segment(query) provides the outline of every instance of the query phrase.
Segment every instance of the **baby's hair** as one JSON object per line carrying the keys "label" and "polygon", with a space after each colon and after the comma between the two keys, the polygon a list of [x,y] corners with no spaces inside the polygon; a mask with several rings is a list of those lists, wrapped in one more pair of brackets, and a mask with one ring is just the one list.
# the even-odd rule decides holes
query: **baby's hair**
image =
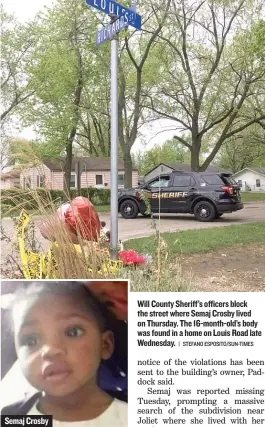
{"label": "baby's hair", "polygon": [[48,296],[64,296],[72,298],[76,301],[80,301],[80,305],[88,311],[94,318],[96,320],[101,331],[111,330],[116,320],[114,316],[108,308],[108,304],[100,301],[88,288],[83,282],[71,281],[36,281],[26,285],[25,287],[19,289],[16,293],[12,305],[13,310],[17,304],[21,301],[35,298],[37,301]]}

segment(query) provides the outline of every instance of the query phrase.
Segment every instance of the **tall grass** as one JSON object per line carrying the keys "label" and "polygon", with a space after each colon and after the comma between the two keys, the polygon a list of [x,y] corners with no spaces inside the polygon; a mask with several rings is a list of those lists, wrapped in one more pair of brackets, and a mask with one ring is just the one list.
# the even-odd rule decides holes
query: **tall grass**
{"label": "tall grass", "polygon": [[[110,259],[108,248],[101,242],[86,241],[81,237],[87,225],[78,217],[76,243],[79,246],[75,247],[63,223],[57,216],[57,210],[62,200],[53,201],[49,190],[44,188],[42,192],[32,189],[28,189],[28,198],[23,200],[20,194],[5,197],[5,205],[15,205],[15,208],[10,208],[6,215],[12,216],[12,212],[24,209],[29,210],[32,221],[26,232],[26,244],[29,251],[36,253],[47,253],[47,247],[52,248],[53,256],[52,271],[44,271],[43,277],[66,279],[110,279],[115,278],[131,280],[131,291],[185,291],[190,289],[191,279],[183,276],[181,266],[181,259],[169,264],[168,248],[166,242],[161,236],[154,220],[152,220],[156,238],[156,250],[152,261],[141,267],[124,267],[118,268]],[[7,256],[8,262],[2,261],[2,278],[14,278],[14,270],[18,271],[16,278],[23,277],[23,268],[20,258],[15,236],[13,240],[12,255],[10,259],[10,252]],[[43,248],[43,240],[39,228],[40,217],[42,226],[45,222],[45,229],[50,230],[46,234],[49,239],[45,244],[46,248]],[[2,226],[2,240],[10,240]],[[65,193],[65,198],[69,200],[69,196]],[[12,245],[10,241],[5,244]]]}
{"label": "tall grass", "polygon": [[[54,262],[53,272],[49,275],[54,275],[58,278],[106,278],[113,277],[113,273],[110,260],[105,247],[99,243],[82,239],[82,235],[89,224],[84,224],[82,220],[77,217],[77,232],[75,244],[79,246],[73,246],[71,238],[65,227],[63,222],[57,216],[58,205],[54,202],[49,194],[49,190],[45,190],[42,195],[40,192],[29,189],[30,198],[32,199],[32,207],[30,215],[33,221],[27,229],[25,241],[29,250],[35,253],[44,253],[45,251],[42,247],[39,228],[38,222],[34,221],[36,215],[41,217],[41,226],[47,231],[46,234],[50,241],[50,246],[53,252]],[[10,200],[14,205],[14,201],[17,209],[22,210],[26,204],[28,209],[28,201],[21,200],[19,195],[16,195],[16,200]],[[2,239],[8,239],[2,226]],[[10,216],[12,216],[12,209],[10,209]],[[16,226],[16,220],[13,225]]]}

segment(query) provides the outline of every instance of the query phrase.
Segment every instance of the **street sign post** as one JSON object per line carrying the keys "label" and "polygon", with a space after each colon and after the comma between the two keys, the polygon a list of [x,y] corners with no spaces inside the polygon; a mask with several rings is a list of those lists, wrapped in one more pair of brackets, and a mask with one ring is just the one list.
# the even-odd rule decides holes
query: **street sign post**
{"label": "street sign post", "polygon": [[105,42],[105,41],[110,40],[119,32],[124,29],[128,27],[128,25],[125,20],[123,15],[121,17],[117,19],[112,23],[102,28],[97,34],[96,41],[96,45],[98,46]]}
{"label": "street sign post", "polygon": [[[96,41],[96,45],[98,46],[108,40],[111,40],[117,33],[126,28],[128,28],[129,25],[124,15],[122,15],[122,16],[113,21],[112,23],[102,28],[97,34]],[[136,1],[138,0],[132,0],[132,5],[129,9],[135,12],[136,12]]]}
{"label": "street sign post", "polygon": [[127,8],[114,1],[110,0],[86,0],[86,3],[91,6],[96,8],[101,11],[113,17],[114,16],[119,17],[124,16],[125,22],[129,25],[139,30],[141,30],[141,16],[136,13],[135,10]]}
{"label": "street sign post", "polygon": [[137,0],[132,0],[132,7],[129,9],[112,0],[86,0],[86,3],[109,15],[111,18],[111,23],[98,32],[96,44],[99,45],[108,40],[111,39],[111,222],[110,226],[111,232],[111,238],[110,243],[112,251],[111,252],[112,259],[117,259],[118,235],[118,33],[123,29],[132,26],[137,29],[141,30],[141,16],[136,13],[136,8]]}
{"label": "street sign post", "polygon": [[111,225],[110,229],[111,237],[110,241],[111,247],[111,255],[113,259],[117,259],[118,235],[118,34],[111,41]]}

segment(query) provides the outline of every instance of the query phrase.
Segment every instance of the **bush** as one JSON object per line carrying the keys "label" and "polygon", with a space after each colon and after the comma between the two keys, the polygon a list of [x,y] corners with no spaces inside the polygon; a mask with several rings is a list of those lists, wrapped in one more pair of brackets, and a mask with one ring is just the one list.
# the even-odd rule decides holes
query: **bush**
{"label": "bush", "polygon": [[[68,198],[65,192],[61,190],[31,189],[26,190],[18,189],[12,189],[8,190],[2,190],[1,195],[1,201],[2,206],[6,206],[20,208],[24,208],[30,210],[38,209],[39,205],[39,200],[41,200],[43,204],[47,204],[48,207],[52,202],[57,205],[58,205],[68,200]],[[106,205],[110,204],[110,189],[99,189],[90,187],[88,188],[81,188],[81,196],[87,197],[94,205]],[[71,199],[77,196],[77,189],[70,189],[70,195]]]}
{"label": "bush", "polygon": [[38,200],[41,199],[45,205],[50,203],[50,199],[49,195],[47,191],[41,189],[35,190],[27,190],[14,189],[10,190],[2,190],[1,195],[1,206],[8,206],[11,208],[17,208],[19,209],[24,208],[30,210],[38,209]]}
{"label": "bush", "polygon": [[[81,196],[86,197],[95,205],[106,205],[110,204],[110,190],[108,189],[100,189],[92,187],[87,187],[89,188],[82,188],[81,191]],[[77,195],[77,190],[75,189],[70,189],[70,193],[71,199],[78,196]]]}

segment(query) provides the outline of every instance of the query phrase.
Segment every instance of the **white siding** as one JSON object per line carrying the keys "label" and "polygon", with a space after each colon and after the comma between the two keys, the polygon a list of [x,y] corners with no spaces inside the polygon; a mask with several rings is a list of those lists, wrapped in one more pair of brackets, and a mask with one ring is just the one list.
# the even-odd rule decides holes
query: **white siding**
{"label": "white siding", "polygon": [[[100,171],[91,171],[83,172],[81,175],[81,188],[85,188],[96,185],[96,175],[103,175],[103,185],[107,184],[105,188],[110,188],[111,184],[111,175],[110,171],[102,171],[98,170]],[[133,171],[132,174],[132,186],[137,188],[138,184],[138,171]],[[119,171],[120,174],[124,174],[124,171]],[[121,188],[123,188],[122,185]]]}
{"label": "white siding", "polygon": [[64,190],[64,173],[59,171],[51,171],[51,178],[50,189],[59,190]]}
{"label": "white siding", "polygon": [[[138,171],[133,170],[132,173],[132,186],[133,188],[137,188],[138,186],[138,181],[139,177],[138,175]],[[111,184],[110,173],[109,171],[109,173],[109,188]],[[119,171],[120,174],[125,174],[125,172],[123,171]],[[124,188],[124,184],[123,186],[119,186],[119,188]]]}
{"label": "white siding", "polygon": [[12,186],[10,178],[5,178],[7,179],[1,179],[1,189],[8,189],[12,188]]}
{"label": "white siding", "polygon": [[[265,175],[263,175],[254,171],[252,171],[248,169],[246,169],[234,175],[234,179],[238,182],[240,179],[242,182],[242,191],[247,190],[247,186],[249,186],[250,187],[252,191],[265,191]],[[257,183],[256,180],[260,180],[260,187],[257,187]]]}
{"label": "white siding", "polygon": [[[50,189],[64,190],[64,173],[60,171],[52,171],[44,165],[41,166],[29,169],[23,172],[20,177],[20,184],[23,189],[24,187],[24,179],[30,178],[31,182],[31,188],[37,188],[37,175],[45,175],[45,188]],[[107,184],[105,188],[110,188],[111,184],[110,171],[92,170],[94,171],[87,171],[81,173],[81,188],[95,187],[96,183],[96,175],[103,175],[103,184]],[[138,184],[138,171],[132,171],[132,186],[137,188]],[[124,173],[124,171],[119,171],[119,173]]]}
{"label": "white siding", "polygon": [[52,188],[51,176],[51,172],[49,168],[42,164],[42,165],[37,166],[29,169],[22,172],[20,176],[20,184],[23,189],[24,187],[24,181],[28,179],[30,179],[31,184],[30,188],[34,189],[38,188],[37,181],[37,176],[44,175],[45,177],[45,187],[49,189]]}
{"label": "white siding", "polygon": [[99,171],[101,170],[97,171],[91,171],[83,172],[81,175],[81,188],[94,187],[96,184],[96,175],[103,175],[103,186],[105,183],[109,184],[105,187],[108,188],[109,186],[110,176],[110,172],[104,171]]}
{"label": "white siding", "polygon": [[20,177],[8,177],[10,178],[2,179],[1,180],[1,189],[13,189],[20,188]]}
{"label": "white siding", "polygon": [[138,171],[132,171],[132,186],[133,188],[137,188],[138,186],[139,176]]}

